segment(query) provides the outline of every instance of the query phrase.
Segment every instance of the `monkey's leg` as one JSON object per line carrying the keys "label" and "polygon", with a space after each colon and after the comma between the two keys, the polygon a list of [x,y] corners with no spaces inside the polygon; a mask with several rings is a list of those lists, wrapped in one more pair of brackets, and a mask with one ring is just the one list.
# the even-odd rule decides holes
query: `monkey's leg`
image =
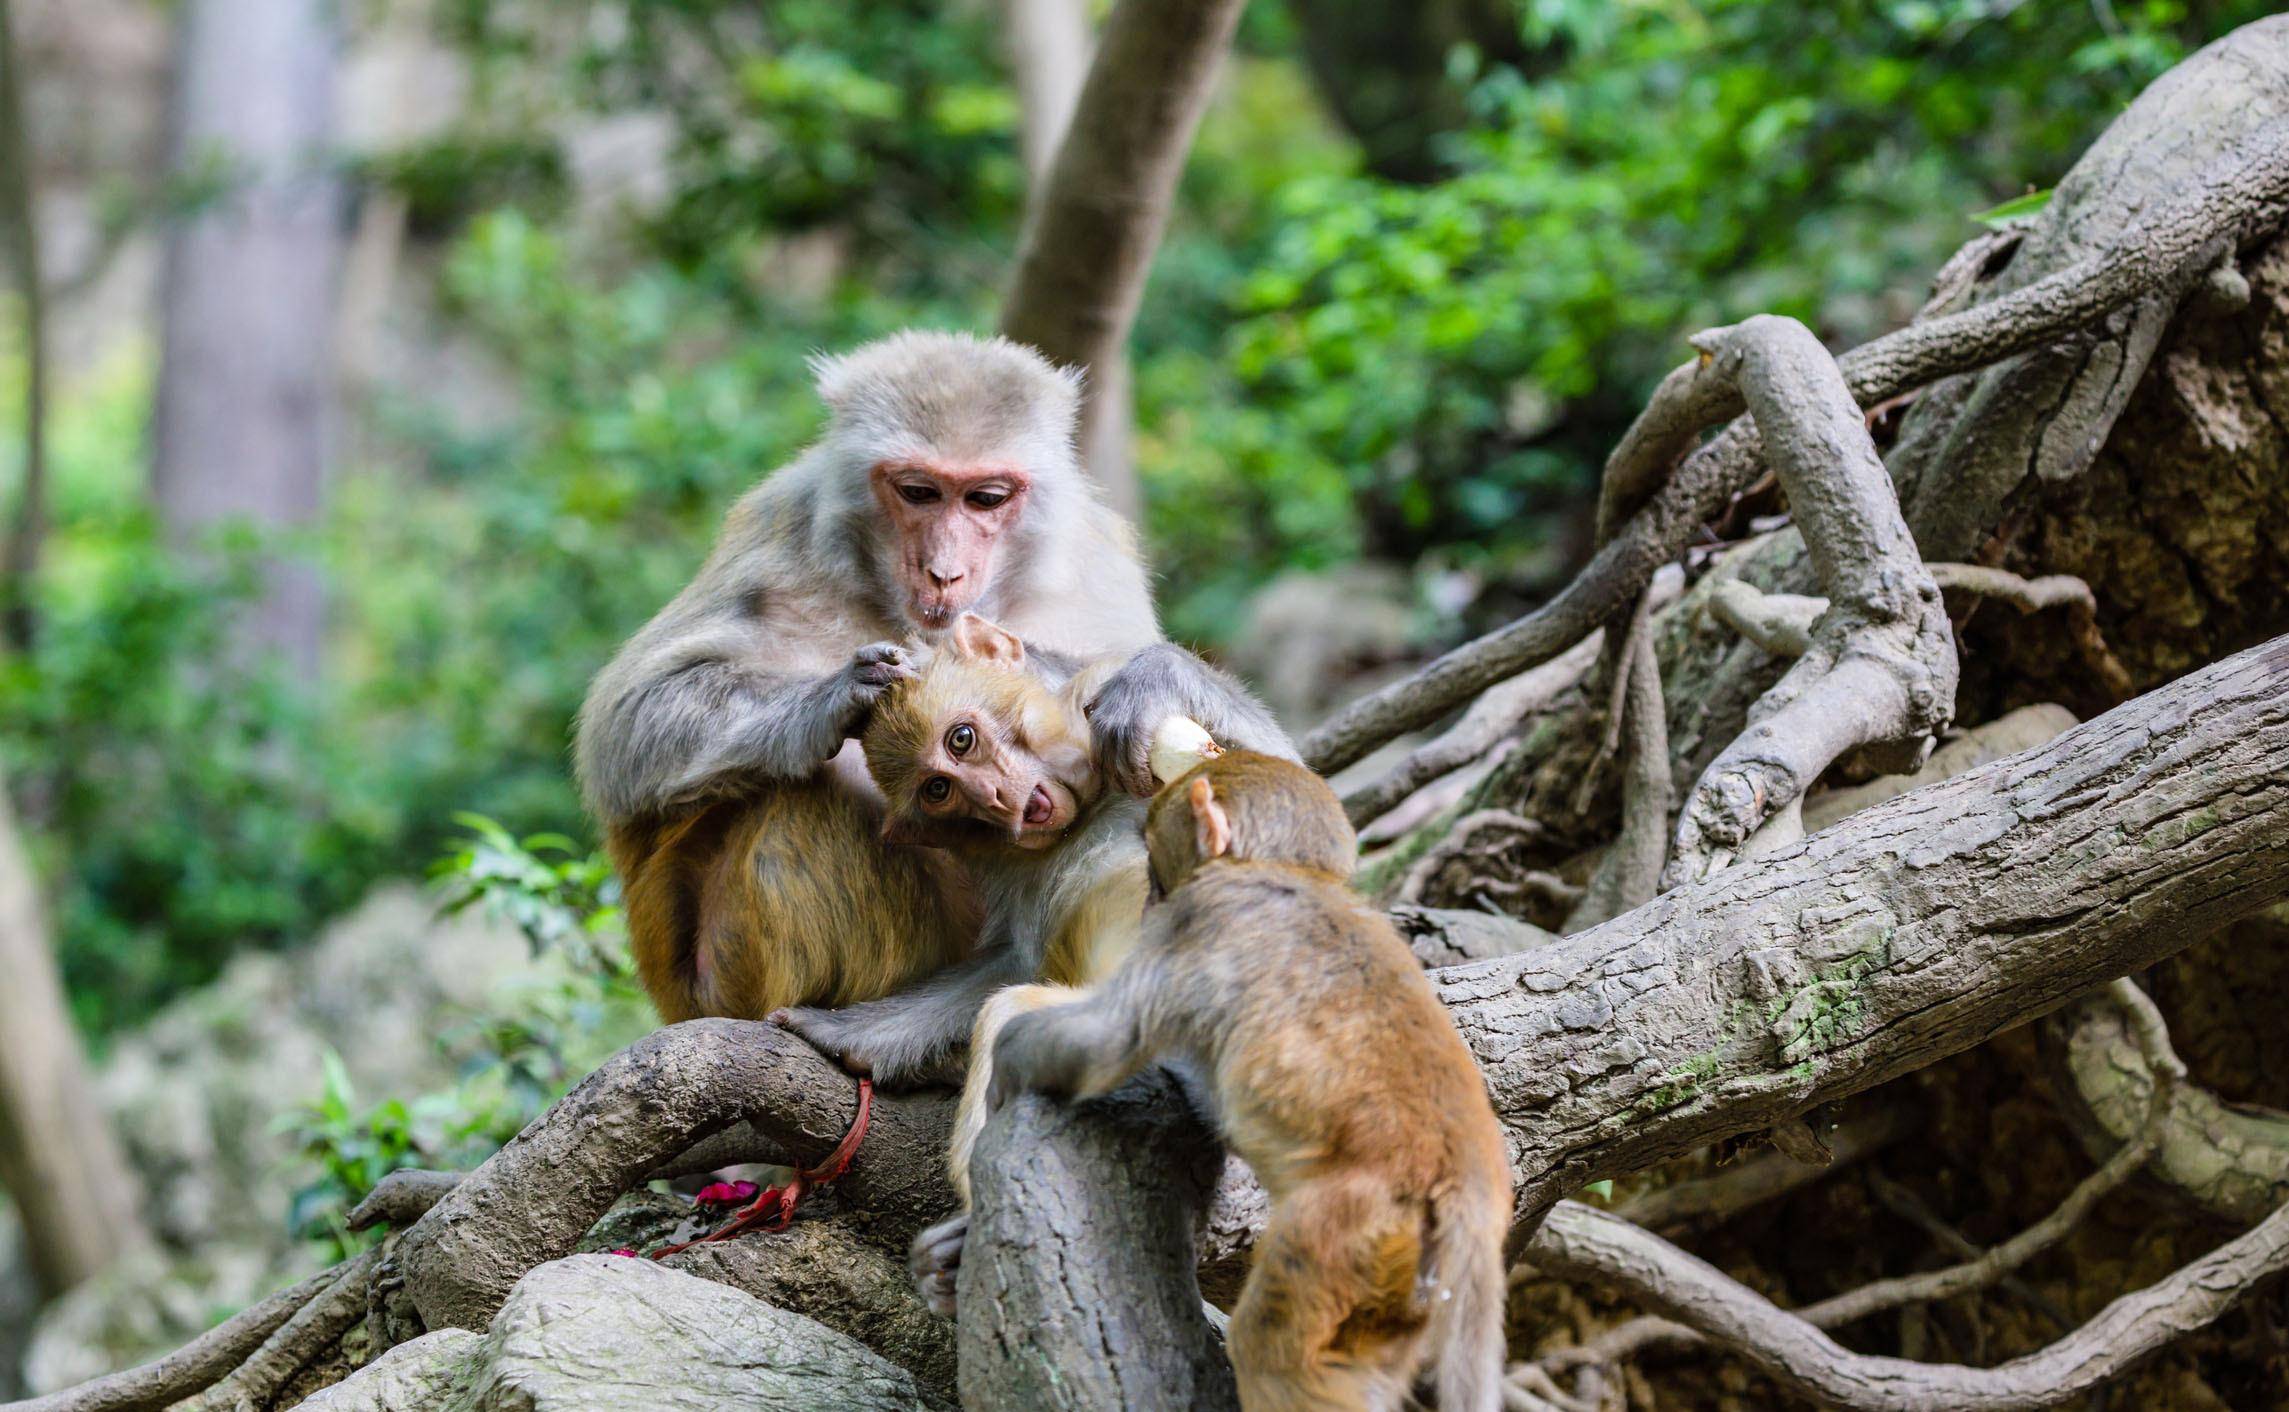
{"label": "monkey's leg", "polygon": [[910,1249],[909,1272],[919,1296],[935,1313],[950,1317],[955,1311],[955,1283],[968,1229],[971,1194],[969,1167],[976,1140],[990,1112],[987,1104],[993,1071],[992,1052],[1001,1030],[1011,1018],[1030,1011],[1075,1000],[1086,992],[1074,987],[1047,985],[1010,986],[996,993],[981,1010],[970,1041],[970,1061],[948,1146],[948,1174],[963,1207],[960,1213],[919,1233]]}
{"label": "monkey's leg", "polygon": [[1232,1320],[1228,1343],[1244,1412],[1392,1412],[1405,1404],[1428,1318],[1417,1290],[1422,1254],[1422,1214],[1392,1200],[1380,1176],[1362,1172],[1320,1179],[1298,1187],[1275,1205]]}
{"label": "monkey's leg", "polygon": [[967,1037],[986,999],[998,989],[1030,978],[1030,968],[1013,947],[993,948],[890,996],[838,1009],[795,1007],[772,1012],[770,1020],[798,1034],[855,1073],[869,1075],[889,1087],[953,1079],[947,1063],[956,1047]]}

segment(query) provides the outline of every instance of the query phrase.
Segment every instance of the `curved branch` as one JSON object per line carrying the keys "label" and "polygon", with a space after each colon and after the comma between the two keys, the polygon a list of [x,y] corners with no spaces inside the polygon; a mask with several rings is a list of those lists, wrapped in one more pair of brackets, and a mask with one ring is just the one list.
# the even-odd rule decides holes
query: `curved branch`
{"label": "curved branch", "polygon": [[2289,1208],[2153,1286],[2117,1299],[2081,1328],[2043,1350],[1989,1369],[1935,1364],[1853,1353],[1837,1344],[1809,1322],[1777,1307],[1695,1257],[1615,1217],[1572,1202],[1560,1202],[1551,1212],[1531,1252],[1538,1268],[1572,1278],[1592,1280],[1722,1343],[1801,1396],[1859,1412],[1924,1412],[1936,1406],[1955,1412],[2010,1412],[2058,1405],[2109,1381],[2177,1338],[2214,1321],[2258,1284],[2289,1268]]}
{"label": "curved branch", "polygon": [[[2216,267],[2220,256],[2278,228],[2289,209],[2289,124],[2270,124],[2228,150],[2188,192],[2110,243],[2103,252],[1978,307],[1910,325],[1853,350],[1837,360],[1856,404],[1866,408],[1945,376],[1979,368],[2087,327],[2121,305],[2153,294],[2175,301]],[[1305,759],[1325,774],[1350,764],[1390,739],[1433,722],[1489,685],[1550,659],[1601,625],[1646,584],[1657,567],[1683,551],[1706,521],[1760,472],[1762,446],[1754,424],[1738,420],[1690,454],[1557,598],[1510,625],[1452,650],[1411,676],[1370,694],[1318,726],[1302,743]],[[1650,406],[1623,441],[1646,449],[1629,453],[1655,469],[1645,476],[1608,460],[1607,481],[1628,487],[1659,479],[1663,453],[1688,433],[1671,433],[1666,418],[1699,419],[1694,431],[1743,409],[1676,392]],[[1689,364],[1669,376],[1683,380],[1693,372]]]}
{"label": "curved branch", "polygon": [[[1948,1299],[1995,1285],[2078,1228],[2099,1201],[2122,1186],[2143,1167],[2161,1143],[2176,1086],[2185,1078],[2158,1011],[2134,983],[2124,978],[2106,988],[2109,1000],[2131,1019],[2142,1061],[2159,1077],[2138,1133],[2081,1182],[2046,1217],[1990,1249],[1970,1252],[1959,1264],[1891,1279],[1878,1280],[1794,1311],[1795,1316],[1821,1330],[1830,1330],[1903,1305]],[[1632,1320],[1604,1333],[1585,1346],[1558,1355],[1550,1361],[1567,1366],[1583,1362],[1617,1363],[1653,1347],[1698,1342],[1692,1331],[1669,1320],[1653,1317]]]}
{"label": "curved branch", "polygon": [[2159,1071],[2138,1037],[2144,1021],[2117,993],[2091,995],[2046,1023],[2047,1051],[2064,1073],[2059,1087],[2068,1116],[2096,1155],[2140,1141],[2161,1073],[2168,1093],[2156,1153],[2146,1170],[2152,1178],[2223,1219],[2248,1224],[2289,1199],[2289,1114],[2227,1103],[2197,1085],[2168,1082],[2168,1065],[2183,1069],[2165,1042],[2166,1066]]}
{"label": "curved branch", "polygon": [[2029,579],[2002,569],[1970,564],[1936,563],[1926,566],[1942,589],[2000,599],[2028,614],[2052,608],[2065,608],[2078,652],[2097,675],[2113,700],[2124,700],[2134,689],[2130,674],[2108,646],[2096,620],[2096,599],[2088,584],[2076,576],[2060,574]]}
{"label": "curved branch", "polygon": [[1680,812],[1667,880],[1672,885],[1706,876],[1730,863],[1776,815],[1801,828],[1795,805],[1830,764],[1851,751],[1875,747],[1890,752],[1899,770],[1919,766],[1953,712],[1957,667],[1953,637],[1937,586],[1920,560],[1893,488],[1839,369],[1807,328],[1791,319],[1760,316],[1698,337],[1706,378],[1737,386],[1762,434],[1767,453],[1829,601],[1795,664],[1751,709],[1749,726],[1708,766]]}
{"label": "curved branch", "polygon": [[[482,1328],[519,1277],[541,1263],[567,1254],[614,1200],[703,1137],[743,1120],[802,1160],[814,1161],[837,1144],[856,1113],[854,1080],[794,1035],[766,1023],[701,1019],[665,1028],[612,1058],[445,1196],[401,1238],[394,1261],[423,1328]],[[952,1101],[943,1094],[916,1094],[878,1099],[869,1142],[838,1186],[853,1207],[869,1213],[868,1238],[901,1254],[914,1232],[953,1204],[941,1154]]]}

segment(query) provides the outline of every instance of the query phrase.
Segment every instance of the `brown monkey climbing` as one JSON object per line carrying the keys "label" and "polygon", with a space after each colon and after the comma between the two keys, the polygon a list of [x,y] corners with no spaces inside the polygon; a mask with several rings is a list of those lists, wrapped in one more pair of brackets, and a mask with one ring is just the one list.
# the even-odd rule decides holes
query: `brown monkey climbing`
{"label": "brown monkey climbing", "polygon": [[1107,1093],[1154,1059],[1177,1059],[1213,1093],[1221,1131],[1265,1186],[1274,1206],[1230,1326],[1229,1347],[1246,1412],[1401,1407],[1419,1371],[1430,1368],[1442,1412],[1492,1412],[1501,1405],[1504,1238],[1513,1200],[1504,1145],[1478,1069],[1414,959],[1387,920],[1349,889],[1355,837],[1331,789],[1299,765],[1236,750],[1195,768],[1153,800],[1146,833],[1154,903],[1134,951],[1088,998],[1009,1018],[993,1050],[992,1107],[1028,1090],[1074,1099]]}
{"label": "brown monkey climbing", "polygon": [[[997,947],[972,955],[981,909],[943,859],[880,842],[881,801],[844,747],[885,690],[914,671],[904,639],[937,637],[967,608],[990,614],[1031,643],[1035,669],[1060,679],[1081,659],[1126,658],[1088,703],[1095,751],[1108,774],[1133,789],[1149,787],[1142,767],[1151,723],[1180,710],[1234,740],[1292,754],[1276,723],[1222,675],[1161,640],[1130,528],[1097,498],[1074,457],[1079,382],[1019,344],[909,331],[816,366],[829,421],[818,442],[740,501],[697,578],[628,642],[593,684],[579,719],[576,755],[583,790],[626,886],[628,920],[640,975],[664,1021],[712,1014],[754,1018],[795,1006],[803,1034],[854,1068],[898,1081],[959,1044],[983,995],[1004,981]],[[825,1011],[904,988],[909,999],[883,1010]],[[937,991],[910,987],[935,973],[947,980]]]}

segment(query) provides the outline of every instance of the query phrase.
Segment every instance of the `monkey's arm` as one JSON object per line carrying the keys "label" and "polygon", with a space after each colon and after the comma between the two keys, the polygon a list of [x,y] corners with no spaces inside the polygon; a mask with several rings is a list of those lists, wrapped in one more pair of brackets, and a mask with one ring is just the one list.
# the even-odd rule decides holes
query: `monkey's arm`
{"label": "monkey's arm", "polygon": [[1219,743],[1300,762],[1300,754],[1275,718],[1235,677],[1210,665],[1180,646],[1164,642],[1140,650],[1110,677],[1086,706],[1100,767],[1117,786],[1137,795],[1149,795],[1155,789],[1147,756],[1155,729],[1170,715],[1184,715],[1200,723]]}
{"label": "monkey's arm", "polygon": [[800,1007],[773,1012],[772,1021],[795,1032],[854,1072],[870,1075],[887,1086],[959,1081],[960,1069],[947,1063],[969,1036],[983,1003],[999,988],[1033,979],[1034,965],[1023,948],[997,945],[890,996],[838,1009]]}
{"label": "monkey's arm", "polygon": [[599,679],[580,718],[577,750],[582,780],[593,810],[607,822],[637,817],[760,778],[801,778],[817,769],[863,726],[867,713],[891,684],[914,673],[905,649],[888,642],[860,647],[839,670],[815,677],[774,676],[724,653],[647,653],[639,641]]}

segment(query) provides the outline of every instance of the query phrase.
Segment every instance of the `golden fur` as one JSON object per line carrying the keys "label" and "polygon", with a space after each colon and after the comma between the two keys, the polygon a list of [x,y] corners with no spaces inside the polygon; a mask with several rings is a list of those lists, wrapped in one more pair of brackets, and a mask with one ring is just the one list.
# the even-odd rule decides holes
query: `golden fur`
{"label": "golden fur", "polygon": [[664,1024],[702,1016],[762,1019],[783,1006],[839,1006],[883,996],[963,958],[975,943],[980,916],[975,894],[952,861],[934,850],[884,844],[879,837],[878,812],[823,775],[813,780],[766,786],[751,798],[716,802],[668,823],[612,829],[608,852],[621,876],[636,969]]}

